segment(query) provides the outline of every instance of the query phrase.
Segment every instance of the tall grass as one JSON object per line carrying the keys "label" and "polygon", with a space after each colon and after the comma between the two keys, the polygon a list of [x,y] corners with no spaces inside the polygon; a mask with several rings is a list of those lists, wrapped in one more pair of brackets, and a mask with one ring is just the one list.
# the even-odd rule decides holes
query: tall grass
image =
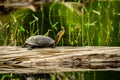
{"label": "tall grass", "polygon": [[27,10],[21,9],[11,13],[10,14],[9,18],[8,18],[6,23],[3,24],[3,20],[1,20],[1,22],[0,27],[1,25],[0,31],[1,29],[0,34],[4,36],[0,36],[0,44],[3,45],[13,45],[17,46],[18,45],[22,45],[26,39],[30,36],[39,34],[44,35],[44,34],[49,36],[53,38],[55,38],[58,31],[60,31],[62,25],[63,27],[64,25],[66,31],[64,36],[62,40],[59,45],[76,46],[120,46],[120,7],[119,9],[120,2],[118,1],[94,1],[96,2],[91,2],[88,4],[82,7],[82,8],[81,12],[78,11],[78,7],[76,7],[80,5],[74,5],[73,7],[65,4],[64,2],[62,3],[56,3],[56,2],[51,5],[43,6],[36,12],[32,12],[29,10]]}
{"label": "tall grass", "polygon": [[[119,32],[120,27],[119,24],[119,19],[117,22],[113,22],[117,19],[116,18],[115,16],[119,16],[115,14],[115,13],[119,14],[119,10],[118,5],[119,7],[120,2],[115,2],[117,1],[112,2],[110,1],[106,1],[100,2],[97,1],[90,3],[82,8],[81,12],[84,13],[81,15],[77,10],[79,9],[72,7],[74,8],[70,8],[68,4],[67,7],[64,3],[60,5],[61,4],[56,4],[54,3],[50,9],[50,10],[53,14],[56,13],[56,17],[60,19],[58,20],[53,20],[55,21],[50,20],[50,23],[54,23],[57,22],[59,23],[55,26],[65,26],[66,32],[65,37],[63,41],[64,45],[79,46],[115,46],[113,45],[119,46],[120,41],[119,38],[120,33]],[[116,28],[118,28],[118,29],[116,32]],[[116,24],[117,26],[114,25]],[[115,11],[117,12],[114,12]],[[114,35],[116,36],[113,36]]]}
{"label": "tall grass", "polygon": [[[103,2],[95,2],[90,4],[89,7],[85,7],[83,8],[85,12],[86,15],[83,16],[84,20],[82,21],[84,21],[83,26],[84,29],[81,29],[85,31],[84,34],[85,32],[87,33],[83,35],[86,37],[81,36],[83,37],[81,38],[87,39],[83,41],[84,44],[86,40],[88,40],[86,44],[87,45],[98,45],[102,46],[102,45],[106,46],[115,45],[114,43],[118,42],[118,44],[120,43],[119,36],[118,38],[119,33],[118,32],[120,31],[116,30],[118,31],[114,30],[117,28],[120,28],[120,26],[115,26],[114,24],[120,25],[119,24],[119,20],[118,22],[114,22],[114,20],[116,20],[114,13],[114,11],[119,12],[119,10],[118,6],[120,3],[120,2],[113,2],[107,1]],[[115,35],[117,36],[111,36],[114,35],[114,32],[118,33]],[[116,39],[113,38],[117,37],[116,38]]]}

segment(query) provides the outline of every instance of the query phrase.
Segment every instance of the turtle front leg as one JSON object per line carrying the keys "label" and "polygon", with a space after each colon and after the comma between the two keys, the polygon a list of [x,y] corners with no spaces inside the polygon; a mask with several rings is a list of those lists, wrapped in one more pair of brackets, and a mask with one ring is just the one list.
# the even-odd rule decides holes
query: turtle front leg
{"label": "turtle front leg", "polygon": [[27,48],[28,50],[32,50],[33,48],[33,46],[28,46]]}

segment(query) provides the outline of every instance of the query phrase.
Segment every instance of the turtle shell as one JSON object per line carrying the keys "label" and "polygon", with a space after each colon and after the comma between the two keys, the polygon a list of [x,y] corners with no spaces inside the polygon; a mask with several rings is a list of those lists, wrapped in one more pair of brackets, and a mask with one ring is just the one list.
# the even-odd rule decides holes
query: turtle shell
{"label": "turtle shell", "polygon": [[25,42],[25,44],[31,45],[32,46],[45,47],[52,47],[53,44],[55,44],[55,41],[51,38],[47,36],[41,35],[35,35],[37,36],[32,36],[28,38]]}

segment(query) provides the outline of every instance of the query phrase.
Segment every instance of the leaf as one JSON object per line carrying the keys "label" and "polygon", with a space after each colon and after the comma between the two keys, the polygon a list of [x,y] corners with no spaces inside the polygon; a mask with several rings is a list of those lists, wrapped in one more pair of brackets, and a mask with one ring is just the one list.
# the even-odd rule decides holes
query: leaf
{"label": "leaf", "polygon": [[24,26],[19,26],[20,30],[24,32],[26,30],[22,27]]}

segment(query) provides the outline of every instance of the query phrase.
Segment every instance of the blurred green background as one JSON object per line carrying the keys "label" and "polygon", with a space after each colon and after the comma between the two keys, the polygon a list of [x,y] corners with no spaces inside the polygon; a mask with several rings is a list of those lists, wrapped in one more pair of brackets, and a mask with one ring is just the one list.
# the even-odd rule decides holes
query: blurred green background
{"label": "blurred green background", "polygon": [[46,35],[52,37],[53,39],[56,37],[57,31],[58,33],[61,29],[61,26],[64,26],[66,31],[64,36],[59,44],[61,47],[61,45],[64,46],[120,46],[120,7],[119,9],[120,2],[118,1],[93,1],[95,2],[90,2],[86,5],[82,5],[82,7],[80,10],[79,6],[80,6],[79,2],[74,3],[76,4],[71,3],[67,3],[67,4],[63,2],[61,3],[56,3],[44,5],[42,6],[36,11],[35,12],[29,9],[18,9],[9,13],[10,14],[1,14],[0,17],[0,35],[1,33],[0,40],[0,45],[8,45],[21,46],[29,36],[40,34],[42,35]]}

